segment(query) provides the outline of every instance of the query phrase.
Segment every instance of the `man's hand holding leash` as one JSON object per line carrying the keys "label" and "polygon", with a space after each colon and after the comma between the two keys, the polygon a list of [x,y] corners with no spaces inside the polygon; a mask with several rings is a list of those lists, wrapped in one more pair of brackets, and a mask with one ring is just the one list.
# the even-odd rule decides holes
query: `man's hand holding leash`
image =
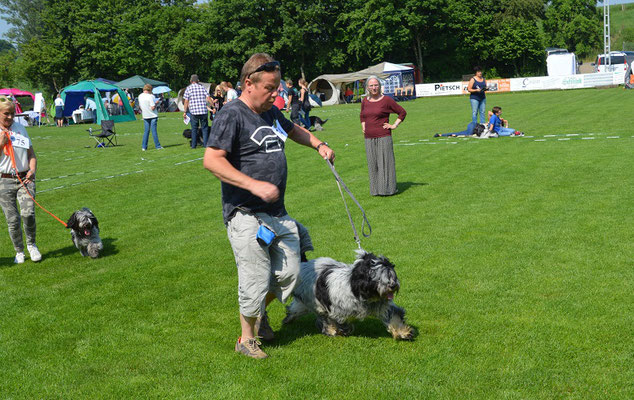
{"label": "man's hand holding leash", "polygon": [[335,155],[334,150],[331,149],[326,142],[321,142],[317,147],[317,149],[316,149],[324,160],[328,160],[332,162],[334,162]]}
{"label": "man's hand holding leash", "polygon": [[311,147],[318,151],[319,155],[324,159],[329,161],[334,162],[335,156],[334,150],[331,149],[326,142],[323,142],[306,129],[299,126],[295,125],[292,131],[288,135],[292,140],[298,143],[306,146]]}

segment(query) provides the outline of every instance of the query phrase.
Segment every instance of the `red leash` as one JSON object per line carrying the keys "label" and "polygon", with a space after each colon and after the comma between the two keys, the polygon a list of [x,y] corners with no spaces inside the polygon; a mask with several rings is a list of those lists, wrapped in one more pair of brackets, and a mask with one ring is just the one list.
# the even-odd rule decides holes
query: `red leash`
{"label": "red leash", "polygon": [[63,225],[67,227],[66,223],[51,212],[38,203],[29,191],[19,175],[16,164],[14,151],[10,137],[9,132],[5,131],[8,141],[4,148],[5,155],[9,156],[11,160],[14,171],[15,169],[16,176],[30,197],[38,207],[39,207],[54,218]]}

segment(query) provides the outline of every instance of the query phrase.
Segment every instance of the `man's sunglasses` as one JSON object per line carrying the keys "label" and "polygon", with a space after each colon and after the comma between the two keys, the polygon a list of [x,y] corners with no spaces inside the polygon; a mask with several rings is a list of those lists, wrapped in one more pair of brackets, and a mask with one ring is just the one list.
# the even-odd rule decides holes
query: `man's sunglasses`
{"label": "man's sunglasses", "polygon": [[281,69],[279,61],[272,61],[261,65],[252,72],[248,74],[247,78],[248,78],[253,74],[259,72],[265,71],[268,72],[272,72]]}

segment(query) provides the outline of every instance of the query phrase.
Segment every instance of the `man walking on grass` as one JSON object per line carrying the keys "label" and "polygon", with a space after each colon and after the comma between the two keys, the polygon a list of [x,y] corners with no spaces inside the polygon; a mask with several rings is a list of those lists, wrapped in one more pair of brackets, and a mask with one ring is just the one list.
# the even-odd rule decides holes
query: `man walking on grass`
{"label": "man walking on grass", "polygon": [[224,106],[216,115],[203,161],[205,167],[222,181],[223,217],[236,261],[239,285],[238,290],[241,330],[241,335],[235,346],[235,351],[254,358],[266,358],[267,354],[260,350],[258,336],[267,341],[274,338],[266,316],[266,306],[277,297],[283,303],[288,299],[297,282],[300,263],[300,240],[296,222],[287,214],[284,203],[287,175],[287,166],[284,151],[286,137],[298,143],[315,149],[322,158],[334,161],[334,151],[305,129],[287,120],[273,104],[277,95],[281,77],[280,64],[266,53],[256,53],[243,66],[240,80],[243,91],[240,97]]}
{"label": "man walking on grass", "polygon": [[198,135],[198,126],[200,125],[203,137],[203,145],[205,145],[208,137],[209,130],[207,114],[207,102],[211,103],[211,98],[205,88],[200,84],[198,75],[193,74],[190,79],[190,84],[186,89],[183,95],[184,101],[184,116],[185,118],[188,112],[191,114],[191,127],[192,131],[191,138],[191,148],[195,149],[197,145]]}

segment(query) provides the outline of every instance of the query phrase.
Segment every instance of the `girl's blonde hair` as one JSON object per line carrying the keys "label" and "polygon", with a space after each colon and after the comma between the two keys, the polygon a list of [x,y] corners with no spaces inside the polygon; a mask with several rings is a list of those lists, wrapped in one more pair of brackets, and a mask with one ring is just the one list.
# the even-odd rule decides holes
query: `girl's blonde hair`
{"label": "girl's blonde hair", "polygon": [[14,103],[9,97],[5,96],[0,96],[0,110],[8,110],[14,113],[15,113],[15,105]]}

